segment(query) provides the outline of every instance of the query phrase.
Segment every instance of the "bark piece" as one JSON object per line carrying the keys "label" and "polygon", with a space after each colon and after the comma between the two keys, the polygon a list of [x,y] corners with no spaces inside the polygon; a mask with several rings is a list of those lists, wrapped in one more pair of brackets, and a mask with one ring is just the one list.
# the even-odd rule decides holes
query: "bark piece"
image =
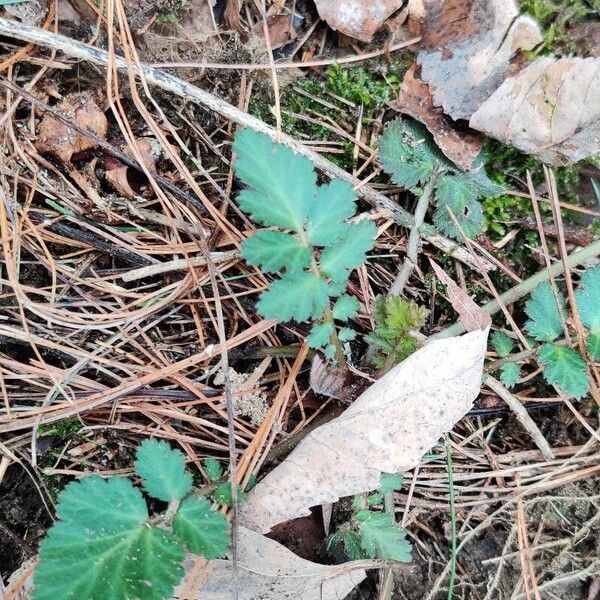
{"label": "bark piece", "polygon": [[471,117],[470,124],[473,128],[553,165],[563,165],[581,160],[600,151],[600,58],[563,58],[541,57],[513,77],[509,77]]}

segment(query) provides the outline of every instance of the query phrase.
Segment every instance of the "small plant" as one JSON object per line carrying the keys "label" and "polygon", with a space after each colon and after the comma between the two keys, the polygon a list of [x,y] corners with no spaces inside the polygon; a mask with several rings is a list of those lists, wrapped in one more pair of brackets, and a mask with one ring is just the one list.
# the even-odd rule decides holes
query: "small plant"
{"label": "small plant", "polygon": [[[224,474],[223,463],[217,459],[211,458],[203,460],[203,466],[208,479],[212,483],[209,487],[211,491],[208,495],[210,495],[215,503],[229,507],[233,506],[233,498],[231,482],[227,480],[223,480]],[[252,475],[248,484],[245,490],[237,486],[237,498],[239,504],[245,500],[246,494],[256,483],[256,476]]]}
{"label": "small plant", "polygon": [[[567,396],[579,399],[586,395],[589,388],[589,374],[586,362],[580,353],[567,345],[565,340],[560,340],[567,326],[565,322],[568,315],[565,297],[559,290],[556,296],[549,282],[543,282],[535,288],[525,306],[525,311],[528,317],[525,327],[532,338],[543,344],[536,348],[537,357],[542,366],[545,380],[551,385],[555,385]],[[575,292],[575,300],[580,319],[588,332],[586,340],[587,354],[592,361],[600,362],[600,265],[585,271]],[[501,379],[508,388],[514,386],[520,378],[520,370],[516,363],[508,361],[502,365]],[[500,357],[509,357],[512,347],[512,340],[504,334],[495,334],[492,339],[492,344]]]}
{"label": "small plant", "polygon": [[103,478],[93,475],[71,483],[60,493],[57,509],[58,519],[40,545],[40,563],[35,572],[33,600],[80,599],[109,600],[125,600],[131,598],[143,600],[160,600],[170,597],[183,575],[183,562],[186,551],[211,559],[223,556],[229,547],[230,540],[229,525],[224,515],[211,509],[209,501],[203,498],[189,496],[192,488],[192,475],[186,470],[184,455],[163,441],[147,440],[140,445],[136,454],[135,471],[141,478],[144,491],[151,497],[169,504],[163,513],[151,516],[141,491],[129,479],[122,477]]}
{"label": "small plant", "polygon": [[419,330],[423,325],[429,311],[414,302],[405,300],[398,296],[380,297],[376,300],[373,314],[374,322],[374,331],[365,338],[371,346],[371,361],[377,369],[386,369],[402,361],[417,349],[417,341],[412,332]]}
{"label": "small plant", "polygon": [[382,503],[386,495],[402,488],[403,480],[400,475],[388,474],[383,473],[381,477],[379,489],[372,494],[355,496],[353,500],[353,513],[349,521],[341,525],[336,532],[327,538],[327,550],[334,559],[339,562],[369,558],[390,559],[402,562],[410,562],[412,549],[410,542],[406,538],[406,532],[395,525],[393,514],[374,510],[368,508]]}
{"label": "small plant", "polygon": [[237,199],[239,206],[257,222],[270,228],[260,230],[242,244],[242,256],[249,265],[260,267],[265,273],[282,273],[259,298],[257,309],[262,316],[280,321],[314,321],[307,341],[312,348],[323,348],[326,356],[344,367],[345,361],[342,343],[355,338],[355,331],[347,327],[338,328],[336,321],[344,323],[356,316],[360,305],[354,297],[344,294],[351,270],[364,264],[367,252],[373,248],[377,227],[370,221],[347,222],[356,212],[356,196],[351,185],[338,179],[318,186],[316,173],[311,162],[284,145],[272,142],[268,136],[246,128],[237,134],[233,147],[236,156],[235,170],[239,179],[250,188],[239,192]]}
{"label": "small plant", "polygon": [[407,119],[396,119],[388,125],[380,141],[380,159],[384,169],[391,174],[393,182],[402,187],[413,191],[428,203],[434,198],[437,207],[433,217],[434,226],[442,232],[456,239],[461,239],[461,233],[452,219],[452,214],[468,238],[474,237],[481,232],[484,222],[480,200],[485,197],[495,197],[502,193],[503,187],[489,179],[484,168],[484,156],[480,155],[475,162],[473,170],[466,172],[462,171],[442,155],[435,145],[428,132],[420,123]]}

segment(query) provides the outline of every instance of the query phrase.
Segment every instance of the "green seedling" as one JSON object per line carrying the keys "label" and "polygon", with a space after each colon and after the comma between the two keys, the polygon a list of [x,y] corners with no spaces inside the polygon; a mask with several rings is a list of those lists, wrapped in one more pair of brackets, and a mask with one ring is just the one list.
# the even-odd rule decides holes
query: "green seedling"
{"label": "green seedling", "polygon": [[151,516],[141,490],[126,477],[112,477],[105,479],[93,475],[71,483],[60,493],[57,509],[58,519],[40,545],[40,562],[34,574],[33,600],[79,599],[110,600],[160,600],[171,597],[184,572],[183,563],[186,551],[211,559],[222,557],[226,553],[230,543],[229,524],[224,515],[212,509],[208,499],[190,496],[193,478],[185,466],[185,457],[180,451],[174,450],[164,441],[148,440],[140,445],[136,454],[135,469],[146,495],[169,504],[164,512]]}
{"label": "green seedling", "polygon": [[393,121],[388,125],[380,141],[380,159],[384,170],[390,174],[394,183],[413,192],[428,203],[433,200],[436,206],[433,218],[434,225],[441,232],[456,239],[461,239],[462,233],[470,238],[477,236],[482,230],[484,222],[481,199],[500,195],[505,189],[488,178],[484,168],[484,155],[480,155],[474,162],[473,169],[467,172],[461,170],[442,155],[434,143],[430,135],[422,125],[410,119],[402,118]]}
{"label": "green seedling", "polygon": [[[568,346],[563,338],[566,318],[568,317],[567,302],[561,291],[555,294],[549,282],[543,282],[535,288],[525,306],[525,311],[528,317],[525,327],[530,336],[541,345],[535,347],[537,357],[543,368],[543,376],[548,383],[557,386],[566,396],[579,399],[587,394],[589,387],[589,371],[585,360],[578,351]],[[575,301],[581,322],[587,330],[586,347],[589,358],[595,362],[600,361],[600,265],[585,270],[575,292]],[[519,366],[515,362],[505,361],[501,368],[501,379],[508,388],[513,387],[521,377]],[[504,334],[496,333],[492,338],[492,345],[500,358],[509,358],[514,342]]]}
{"label": "green seedling", "polygon": [[254,221],[269,228],[261,229],[242,244],[242,255],[248,264],[259,268],[266,273],[281,274],[259,298],[256,309],[263,317],[280,321],[311,321],[313,325],[308,338],[309,346],[316,349],[323,348],[326,357],[333,359],[341,366],[346,366],[342,343],[354,339],[356,331],[336,323],[344,323],[356,316],[360,305],[355,298],[344,293],[351,271],[365,263],[366,253],[373,248],[376,231],[375,225],[369,220],[349,222],[356,212],[356,196],[351,184],[336,179],[321,185],[317,185],[317,175],[311,162],[282,144],[275,143],[266,135],[246,128],[237,134],[233,147],[236,156],[235,171],[238,179],[248,187],[238,194],[237,201],[241,209],[248,213]]}
{"label": "green seedling", "polygon": [[370,509],[382,502],[386,494],[392,491],[401,489],[403,482],[402,476],[383,473],[378,490],[366,496],[362,495],[355,496],[353,500],[353,513],[349,521],[339,526],[337,531],[327,538],[327,552],[338,562],[371,558],[395,560],[401,562],[411,562],[412,546],[406,538],[406,532],[401,528],[395,525],[393,515],[389,513]]}

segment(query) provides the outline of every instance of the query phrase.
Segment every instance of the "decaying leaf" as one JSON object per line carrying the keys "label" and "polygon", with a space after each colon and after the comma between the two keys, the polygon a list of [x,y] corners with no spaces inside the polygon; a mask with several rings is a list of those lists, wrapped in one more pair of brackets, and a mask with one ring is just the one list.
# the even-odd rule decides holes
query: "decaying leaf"
{"label": "decaying leaf", "polygon": [[382,472],[397,473],[414,467],[425,452],[469,410],[480,390],[483,364],[489,327],[457,337],[432,341],[395,367],[369,388],[339,417],[311,432],[286,459],[253,488],[240,508],[240,518],[243,525],[256,531],[267,532],[276,524],[309,514],[309,507],[335,501],[339,498],[377,489]]}
{"label": "decaying leaf", "polygon": [[341,399],[344,385],[346,377],[344,372],[340,369],[332,365],[321,358],[320,354],[316,353],[312,360],[310,374],[310,383],[311,387],[315,393],[339,399]]}
{"label": "decaying leaf", "polygon": [[[51,114],[46,113],[40,123],[35,146],[39,152],[51,154],[68,163],[73,156],[90,149],[96,147],[96,142],[90,137],[78,132],[57,120]],[[100,139],[105,139],[108,128],[108,122],[103,110],[98,106],[95,92],[90,90],[79,93],[73,93],[66,96],[55,106],[56,110],[69,120],[81,128],[89,131]]]}
{"label": "decaying leaf", "polygon": [[416,77],[417,64],[413,64],[406,73],[397,99],[389,103],[390,107],[399,112],[406,114],[423,123],[432,135],[437,145],[447,158],[463,169],[468,171],[472,166],[473,162],[480,152],[483,146],[484,138],[481,134],[466,128],[459,129],[455,123],[445,114],[441,108],[434,106],[428,85]]}
{"label": "decaying leaf", "polygon": [[[288,43],[297,39],[298,35],[293,25],[292,19],[291,15],[283,13],[272,14],[267,17],[267,23],[269,34],[269,39],[272,49],[277,49]],[[264,27],[261,19],[254,27],[253,33],[259,37],[264,39]]]}
{"label": "decaying leaf", "polygon": [[[348,563],[341,565],[321,565],[302,559],[277,542],[240,526],[238,538],[238,561],[237,568],[239,600],[343,600],[353,588],[366,577],[365,570]],[[207,573],[195,596],[185,595],[187,599],[196,598],[200,600],[230,600],[233,596],[233,571],[232,562],[228,560],[210,560]],[[30,600],[32,589],[31,574],[35,561],[28,561],[10,577],[7,595],[20,600]],[[184,563],[186,574],[191,571],[198,557],[189,557]],[[173,600],[183,597],[176,590]]]}
{"label": "decaying leaf", "polygon": [[417,61],[421,66],[421,78],[428,84],[436,106],[441,106],[452,119],[469,119],[479,107],[500,85],[510,71],[510,61],[522,50],[530,50],[542,41],[542,35],[536,22],[528,16],[520,15],[515,0],[426,0],[423,28],[423,42],[425,49],[419,53]]}
{"label": "decaying leaf", "polygon": [[540,57],[515,76],[507,79],[476,112],[472,117],[470,123],[472,127],[553,165],[561,165],[581,160],[600,151],[600,58],[564,58]]}
{"label": "decaying leaf", "polygon": [[404,0],[314,0],[321,19],[326,21],[331,28],[349,36],[366,42],[370,41],[374,34],[383,24],[385,20],[403,5]]}
{"label": "decaying leaf", "polygon": [[[126,198],[132,198],[137,194],[130,185],[128,176],[129,166],[122,164],[120,161],[116,160],[107,165],[105,177],[114,188]],[[156,172],[156,162],[162,152],[161,146],[157,140],[152,138],[140,138],[135,141],[137,148],[143,159],[144,164],[148,171],[152,173]],[[132,158],[136,158],[129,147],[124,150],[125,154]]]}

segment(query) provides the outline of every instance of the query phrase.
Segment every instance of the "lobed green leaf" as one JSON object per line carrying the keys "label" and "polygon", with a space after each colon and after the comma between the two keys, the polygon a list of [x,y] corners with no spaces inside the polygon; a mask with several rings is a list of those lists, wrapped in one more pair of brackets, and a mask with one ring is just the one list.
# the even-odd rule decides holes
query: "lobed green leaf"
{"label": "lobed green leaf", "polygon": [[575,293],[575,298],[580,319],[585,326],[589,329],[592,334],[600,334],[600,265],[596,265],[595,267],[589,268],[585,271],[581,278],[579,285]]}
{"label": "lobed green leaf", "polygon": [[332,312],[334,319],[342,321],[347,321],[354,318],[357,314],[360,307],[360,302],[355,297],[344,294],[337,299],[333,307]]}
{"label": "lobed green leaf", "polygon": [[404,479],[402,475],[398,474],[386,473],[382,473],[380,478],[379,491],[384,494],[393,491],[397,491],[401,490],[404,484]]}
{"label": "lobed green leaf", "polygon": [[203,466],[207,476],[210,481],[213,482],[218,481],[222,477],[223,473],[223,467],[221,461],[214,458],[208,458],[203,460]]}
{"label": "lobed green leaf", "polygon": [[495,351],[499,357],[503,358],[509,355],[512,350],[514,345],[514,341],[505,333],[500,331],[495,331],[491,337],[491,342],[493,347]]}
{"label": "lobed green leaf", "polygon": [[357,513],[354,518],[358,526],[361,546],[369,558],[390,559],[402,562],[411,562],[412,545],[406,539],[406,533],[403,529],[395,527],[391,514],[364,510]]}
{"label": "lobed green leaf", "polygon": [[593,334],[589,334],[586,341],[587,351],[591,359],[595,362],[600,362],[600,333]]}
{"label": "lobed green leaf", "polygon": [[503,364],[500,369],[500,379],[503,384],[510,389],[516,385],[521,378],[521,372],[520,368],[517,363],[512,362],[508,362]]}
{"label": "lobed green leaf", "polygon": [[435,195],[437,206],[434,216],[434,224],[442,232],[456,239],[462,239],[462,234],[450,215],[454,216],[465,236],[472,238],[476,237],[483,228],[484,220],[482,208],[467,177],[460,175],[445,175],[438,183]]}
{"label": "lobed green leaf", "polygon": [[242,245],[242,256],[250,266],[259,266],[264,272],[278,272],[284,268],[288,271],[297,271],[301,270],[309,265],[312,257],[311,250],[300,241],[296,236],[277,231],[262,230],[244,241]]}
{"label": "lobed green leaf", "polygon": [[549,384],[558,386],[565,395],[578,399],[586,395],[589,385],[589,376],[586,363],[579,353],[568,347],[555,344],[545,344],[539,348],[538,354],[539,359],[543,366],[543,371],[544,377]]}
{"label": "lobed green leaf", "polygon": [[525,311],[529,319],[524,326],[533,338],[539,341],[552,341],[559,337],[563,332],[563,321],[567,314],[564,297],[560,292],[556,298],[548,281],[539,284],[533,291],[530,298],[525,305]]}
{"label": "lobed green leaf", "polygon": [[135,471],[142,479],[144,488],[150,496],[166,502],[184,497],[192,490],[192,477],[185,467],[185,457],[180,451],[172,449],[170,445],[164,440],[145,440],[138,448],[136,454]]}
{"label": "lobed green leaf", "polygon": [[326,346],[329,342],[334,329],[333,325],[330,323],[316,323],[311,329],[310,333],[307,338],[307,343],[310,348],[318,349]]}

